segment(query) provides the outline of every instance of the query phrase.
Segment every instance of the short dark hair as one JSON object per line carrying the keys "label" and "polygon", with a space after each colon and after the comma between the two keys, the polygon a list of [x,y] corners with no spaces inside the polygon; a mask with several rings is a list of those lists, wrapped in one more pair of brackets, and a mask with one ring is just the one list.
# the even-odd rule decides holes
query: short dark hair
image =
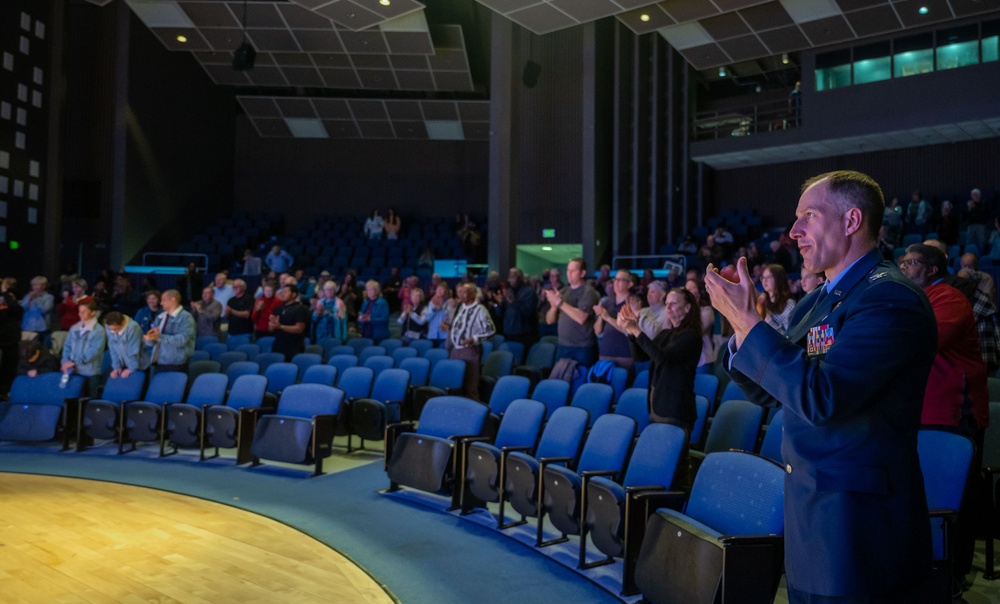
{"label": "short dark hair", "polygon": [[297,285],[292,283],[288,283],[283,286],[284,289],[288,289],[292,294],[298,295],[299,291]]}
{"label": "short dark hair", "polygon": [[118,326],[124,324],[124,316],[121,312],[117,311],[111,311],[106,315],[105,320],[106,325]]}
{"label": "short dark hair", "polygon": [[881,189],[876,181],[863,173],[847,170],[841,170],[824,173],[811,178],[804,183],[801,190],[803,193],[812,186],[823,181],[840,211],[844,212],[855,207],[861,211],[865,228],[871,241],[877,241],[885,206],[884,197]]}
{"label": "short dark hair", "polygon": [[569,260],[570,263],[574,262],[578,263],[580,270],[586,273],[587,268],[586,261],[581,257],[576,257]]}
{"label": "short dark hair", "polygon": [[907,254],[915,254],[919,256],[926,266],[937,268],[937,276],[944,276],[948,274],[947,263],[947,257],[938,247],[924,244],[912,244],[905,249]]}

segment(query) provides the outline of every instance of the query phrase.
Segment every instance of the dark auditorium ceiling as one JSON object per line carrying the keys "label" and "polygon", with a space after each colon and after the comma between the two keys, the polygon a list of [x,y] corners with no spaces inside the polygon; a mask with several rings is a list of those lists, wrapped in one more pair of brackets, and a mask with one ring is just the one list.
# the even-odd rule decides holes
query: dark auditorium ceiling
{"label": "dark auditorium ceiling", "polygon": [[[780,55],[1000,11],[1000,0],[663,0],[427,0],[250,0],[247,4],[247,38],[257,51],[256,67],[244,72],[231,68],[232,54],[243,40],[243,2],[239,0],[123,0],[169,50],[191,52],[216,84],[261,90],[269,95],[293,94],[302,97],[340,97],[341,104],[350,110],[352,97],[376,98],[397,108],[409,102],[408,116],[424,115],[425,108],[417,98],[487,100],[489,20],[477,18],[483,6],[539,35],[613,16],[637,34],[657,32],[698,71],[725,66],[739,76],[757,70],[781,70]],[[349,117],[329,137],[395,137],[413,131],[366,127],[364,121]],[[272,136],[295,135],[296,128],[254,122],[259,132]],[[470,132],[481,129],[459,120]],[[102,6],[112,0],[87,0]],[[424,129],[434,133],[434,127],[424,122]]]}

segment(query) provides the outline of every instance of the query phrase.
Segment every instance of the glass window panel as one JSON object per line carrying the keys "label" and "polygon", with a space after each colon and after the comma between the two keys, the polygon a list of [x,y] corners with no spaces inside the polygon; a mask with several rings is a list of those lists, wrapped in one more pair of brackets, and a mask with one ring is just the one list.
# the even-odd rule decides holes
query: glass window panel
{"label": "glass window panel", "polygon": [[851,64],[845,64],[832,67],[816,70],[816,78],[817,90],[820,91],[847,86],[851,84]]}
{"label": "glass window panel", "polygon": [[882,58],[866,59],[854,62],[854,84],[861,84],[891,79],[891,65],[890,58],[887,56]]}
{"label": "glass window panel", "polygon": [[933,72],[933,52],[930,48],[925,50],[915,50],[894,54],[894,77],[906,77],[921,74]]}
{"label": "glass window panel", "polygon": [[983,62],[989,62],[998,61],[998,55],[1000,55],[1000,36],[995,35],[984,39],[983,38],[982,59]]}
{"label": "glass window panel", "polygon": [[978,52],[979,48],[978,41],[957,42],[936,48],[937,58],[937,70],[943,70],[978,64],[979,60]]}

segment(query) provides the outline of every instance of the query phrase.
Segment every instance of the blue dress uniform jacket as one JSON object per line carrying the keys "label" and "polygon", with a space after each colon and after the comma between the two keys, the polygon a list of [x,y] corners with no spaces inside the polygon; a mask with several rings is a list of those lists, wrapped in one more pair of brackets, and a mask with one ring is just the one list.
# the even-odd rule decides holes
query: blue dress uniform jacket
{"label": "blue dress uniform jacket", "polygon": [[782,453],[786,465],[785,498],[785,561],[788,585],[796,590],[827,596],[859,596],[913,589],[930,570],[930,532],[926,499],[916,445],[924,391],[936,350],[936,321],[925,295],[890,262],[882,261],[876,249],[855,263],[824,297],[822,287],[809,295],[796,308],[786,338],[762,322],[751,330],[731,360],[731,375],[753,402],[763,405],[783,404],[785,412]]}

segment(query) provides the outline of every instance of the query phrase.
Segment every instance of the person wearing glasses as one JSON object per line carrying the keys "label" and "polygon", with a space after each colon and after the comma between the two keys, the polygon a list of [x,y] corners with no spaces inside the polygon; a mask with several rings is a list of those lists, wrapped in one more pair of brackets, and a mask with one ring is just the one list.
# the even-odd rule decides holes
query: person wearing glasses
{"label": "person wearing glasses", "polygon": [[598,338],[599,360],[609,360],[630,371],[634,364],[627,335],[618,325],[616,320],[621,309],[628,304],[630,296],[630,289],[632,282],[631,273],[626,270],[619,270],[616,274],[613,281],[613,292],[601,300],[593,309],[596,319],[594,326],[594,331]]}
{"label": "person wearing glasses", "polygon": [[781,454],[785,467],[784,532],[786,580],[789,604],[846,603],[904,604],[918,601],[931,567],[931,536],[928,526],[928,509],[917,448],[923,396],[937,349],[937,324],[926,295],[891,262],[883,259],[876,246],[884,208],[882,190],[872,178],[854,171],[836,171],[816,176],[803,184],[789,236],[797,242],[805,270],[824,273],[828,282],[803,298],[792,314],[789,330],[783,335],[762,319],[756,310],[756,295],[744,257],[736,263],[740,281],[735,283],[710,270],[704,279],[714,307],[726,317],[734,331],[721,361],[751,402],[766,406],[782,405],[784,415]]}

